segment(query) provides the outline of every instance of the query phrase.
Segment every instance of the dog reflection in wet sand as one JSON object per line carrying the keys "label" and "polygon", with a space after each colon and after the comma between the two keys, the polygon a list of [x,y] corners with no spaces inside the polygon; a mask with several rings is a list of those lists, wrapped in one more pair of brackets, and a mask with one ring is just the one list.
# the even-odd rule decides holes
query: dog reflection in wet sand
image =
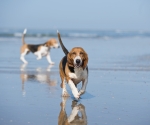
{"label": "dog reflection in wet sand", "polygon": [[[72,101],[72,105],[70,106],[72,106],[72,110],[70,116],[68,117],[65,110],[66,102],[68,97],[62,97],[62,101],[60,105],[61,106],[61,110],[58,118],[58,125],[87,125],[87,118],[84,105],[80,104],[77,104],[77,101]],[[81,115],[80,117],[79,113],[80,111]]]}
{"label": "dog reflection in wet sand", "polygon": [[[46,84],[44,83],[49,84],[47,85],[53,88],[49,88],[52,89],[54,89],[52,91],[55,89],[53,87],[56,86],[57,86],[57,80],[51,80],[50,78],[50,74],[51,76],[50,72],[45,71],[45,72],[36,71],[31,73],[32,72],[22,71],[20,75],[20,77],[22,81],[22,88],[23,94],[24,96],[26,92],[25,91],[24,87],[24,83],[28,81],[38,82],[42,84]],[[48,70],[50,70],[49,68]]]}

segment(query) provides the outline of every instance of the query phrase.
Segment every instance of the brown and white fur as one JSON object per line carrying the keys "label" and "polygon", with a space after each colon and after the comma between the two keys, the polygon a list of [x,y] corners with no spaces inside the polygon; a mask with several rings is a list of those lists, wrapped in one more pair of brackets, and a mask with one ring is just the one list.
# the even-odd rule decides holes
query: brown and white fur
{"label": "brown and white fur", "polygon": [[[71,89],[73,94],[76,99],[79,99],[80,95],[84,93],[85,92],[88,80],[88,65],[87,67],[88,60],[88,56],[86,52],[85,52],[83,48],[79,47],[74,47],[69,53],[68,51],[63,44],[60,35],[58,31],[58,38],[61,46],[65,54],[65,55],[60,62],[59,66],[59,70],[62,83],[61,82],[62,92],[62,96],[69,96],[69,95],[66,89],[66,82],[67,82]],[[82,82],[82,86],[79,92],[78,93],[77,84],[81,82]]]}
{"label": "brown and white fur", "polygon": [[50,52],[50,48],[59,48],[59,44],[57,42],[54,38],[49,40],[46,42],[42,44],[35,45],[31,44],[26,44],[24,38],[27,31],[26,29],[25,29],[22,36],[22,41],[23,45],[21,47],[21,54],[20,59],[26,64],[28,63],[25,59],[24,57],[30,52],[34,53],[37,57],[37,60],[41,59],[43,56],[46,56],[47,60],[50,64],[54,64],[55,63],[51,61]]}

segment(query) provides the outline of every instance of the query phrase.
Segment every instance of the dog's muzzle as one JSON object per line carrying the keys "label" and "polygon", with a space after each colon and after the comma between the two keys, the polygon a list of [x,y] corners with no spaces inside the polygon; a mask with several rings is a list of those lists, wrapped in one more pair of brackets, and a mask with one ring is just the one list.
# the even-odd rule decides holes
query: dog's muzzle
{"label": "dog's muzzle", "polygon": [[80,59],[76,59],[76,64],[80,64],[81,60],[80,62]]}
{"label": "dog's muzzle", "polygon": [[54,48],[60,48],[60,46],[58,45],[56,46],[52,47]]}
{"label": "dog's muzzle", "polygon": [[79,68],[81,66],[82,62],[81,58],[79,57],[81,56],[77,56],[74,60],[74,63],[75,67]]}

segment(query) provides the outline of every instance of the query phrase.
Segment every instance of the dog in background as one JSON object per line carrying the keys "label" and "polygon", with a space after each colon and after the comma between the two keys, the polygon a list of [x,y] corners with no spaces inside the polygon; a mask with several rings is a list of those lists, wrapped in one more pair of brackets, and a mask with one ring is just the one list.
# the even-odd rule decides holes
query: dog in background
{"label": "dog in background", "polygon": [[30,52],[34,53],[37,57],[37,60],[41,59],[43,56],[46,56],[47,60],[50,64],[54,64],[54,62],[52,62],[50,55],[50,49],[53,48],[59,48],[59,45],[55,39],[53,38],[42,44],[32,45],[34,44],[26,44],[24,38],[27,31],[27,29],[25,29],[22,36],[22,41],[23,45],[21,47],[21,54],[20,59],[26,64],[28,63],[25,59],[24,57]]}
{"label": "dog in background", "polygon": [[[68,51],[63,44],[59,33],[57,30],[58,34],[58,38],[63,51],[64,51],[65,55],[60,62],[59,66],[59,70],[62,83],[61,82],[62,92],[62,96],[69,96],[69,95],[66,89],[66,82],[68,83],[71,89],[73,94],[76,99],[79,99],[80,95],[81,95],[85,92],[88,80],[88,65],[87,67],[88,60],[88,56],[84,49],[80,47],[74,47],[69,53]],[[77,84],[81,82],[82,80],[82,86],[79,92],[78,92],[77,88]]]}

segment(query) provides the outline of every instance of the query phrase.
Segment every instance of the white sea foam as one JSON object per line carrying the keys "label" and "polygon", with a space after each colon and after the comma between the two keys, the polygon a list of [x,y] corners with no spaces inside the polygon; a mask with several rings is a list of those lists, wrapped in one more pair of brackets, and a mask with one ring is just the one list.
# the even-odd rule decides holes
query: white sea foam
{"label": "white sea foam", "polygon": [[22,33],[14,33],[14,36],[17,37],[21,37],[22,35]]}
{"label": "white sea foam", "polygon": [[[150,31],[144,31],[140,30],[135,31],[123,30],[118,29],[114,30],[62,30],[61,32],[61,36],[64,37],[82,38],[100,38],[104,39],[113,38],[111,39],[122,38],[137,37],[150,37]],[[56,30],[48,30],[50,31],[44,30],[30,30],[30,31],[26,37],[35,37],[40,38],[49,37],[47,38],[53,37],[57,37],[57,35]],[[0,37],[21,37],[24,32],[24,35],[27,31],[27,29],[25,29],[23,33],[21,28],[20,30],[18,29],[0,29]],[[57,32],[59,32],[58,29]]]}
{"label": "white sea foam", "polygon": [[96,34],[92,34],[80,33],[70,33],[69,36],[74,37],[96,37],[98,35]]}

